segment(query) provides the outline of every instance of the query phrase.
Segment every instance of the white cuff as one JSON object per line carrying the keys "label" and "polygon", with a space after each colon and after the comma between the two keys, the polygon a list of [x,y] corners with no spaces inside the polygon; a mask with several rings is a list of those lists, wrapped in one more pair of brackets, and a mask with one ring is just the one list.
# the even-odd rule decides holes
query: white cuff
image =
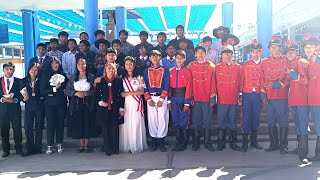
{"label": "white cuff", "polygon": [[162,98],[160,98],[159,101],[162,102],[165,100]]}
{"label": "white cuff", "polygon": [[239,95],[242,96],[242,92],[239,92]]}
{"label": "white cuff", "polygon": [[56,87],[53,87],[53,92],[57,92],[57,91]]}
{"label": "white cuff", "polygon": [[124,108],[119,108],[119,112],[124,112]]}
{"label": "white cuff", "polygon": [[3,96],[0,100],[0,103],[4,103],[3,100]]}
{"label": "white cuff", "polygon": [[98,105],[102,107],[102,105],[103,101],[99,101],[98,104]]}
{"label": "white cuff", "polygon": [[153,99],[149,99],[149,100],[146,101],[149,102]]}
{"label": "white cuff", "polygon": [[190,106],[190,104],[184,104],[184,106]]}
{"label": "white cuff", "polygon": [[171,100],[168,100],[167,103],[170,104],[171,104]]}
{"label": "white cuff", "polygon": [[18,99],[16,98],[14,98],[14,103],[18,103]]}

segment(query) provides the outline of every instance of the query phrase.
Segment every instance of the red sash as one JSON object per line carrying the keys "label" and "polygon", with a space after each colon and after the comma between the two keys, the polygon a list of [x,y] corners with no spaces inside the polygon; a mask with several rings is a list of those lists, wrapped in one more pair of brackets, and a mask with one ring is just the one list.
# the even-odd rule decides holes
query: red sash
{"label": "red sash", "polygon": [[5,96],[6,95],[8,94],[5,84],[5,82],[4,77],[2,77],[2,83],[1,81],[2,85],[2,89]]}
{"label": "red sash", "polygon": [[[136,101],[138,103],[138,107],[137,111],[140,111],[141,115],[144,116],[144,113],[142,100],[141,96],[133,95],[132,96]],[[130,92],[134,92],[134,90],[128,78],[126,77],[125,76],[124,81],[126,86],[129,91]]]}

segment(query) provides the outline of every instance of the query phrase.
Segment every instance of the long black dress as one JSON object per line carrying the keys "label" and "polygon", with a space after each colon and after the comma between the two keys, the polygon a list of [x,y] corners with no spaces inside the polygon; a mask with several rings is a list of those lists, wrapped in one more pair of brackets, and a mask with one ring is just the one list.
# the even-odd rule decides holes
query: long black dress
{"label": "long black dress", "polygon": [[[119,154],[119,119],[120,115],[119,113],[119,109],[124,107],[124,98],[120,95],[123,91],[123,83],[121,78],[116,78],[111,82],[112,94],[112,106],[111,104],[112,109],[108,111],[108,107],[103,107],[98,105],[96,114],[96,118],[98,125],[102,126],[103,133],[104,145],[104,149],[107,155],[115,154]],[[108,102],[109,98],[108,84],[106,80],[102,78],[100,83],[97,84],[96,89],[97,96],[98,102],[101,101]]]}

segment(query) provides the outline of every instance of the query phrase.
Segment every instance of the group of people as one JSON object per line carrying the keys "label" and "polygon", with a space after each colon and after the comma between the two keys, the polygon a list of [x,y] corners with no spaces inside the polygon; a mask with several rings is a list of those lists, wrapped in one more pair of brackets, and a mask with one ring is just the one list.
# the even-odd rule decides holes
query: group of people
{"label": "group of people", "polygon": [[[213,35],[219,39],[212,45],[212,38],[208,36],[194,48],[193,42],[184,37],[184,27],[180,25],[176,29],[177,37],[165,45],[166,33],[159,33],[157,37],[158,43],[156,47],[147,42],[148,32],[142,31],[139,36],[142,42],[135,46],[127,42],[128,33],[125,29],[119,32],[120,39],[115,39],[111,43],[105,39],[105,33],[101,30],[95,31],[96,41],[92,46],[88,41],[89,37],[85,32],[80,34],[80,42],[77,46],[75,39],[68,39],[66,32],[59,33],[59,40],[54,38],[48,43],[49,47],[42,43],[37,44],[37,56],[31,59],[26,77],[21,80],[12,76],[16,67],[10,62],[3,65],[4,75],[1,79],[0,122],[3,152],[2,158],[10,156],[9,131],[11,122],[14,133],[16,153],[25,156],[42,152],[42,132],[46,118],[47,144],[46,154],[52,154],[56,144],[58,154],[63,152],[64,122],[67,113],[72,138],[80,140],[78,152],[91,152],[88,140],[102,132],[103,142],[101,149],[108,156],[122,152],[142,152],[148,148],[146,140],[146,124],[151,138],[151,151],[167,151],[164,140],[168,132],[169,118],[176,133],[176,141],[173,151],[182,151],[186,149],[189,139],[189,131],[192,130],[192,150],[197,151],[200,147],[200,136],[204,133],[204,147],[210,151],[221,151],[226,148],[228,128],[230,148],[236,151],[248,152],[249,145],[257,149],[263,149],[257,141],[260,114],[262,105],[267,105],[267,121],[269,129],[270,147],[264,150],[269,152],[279,150],[281,154],[288,154],[288,106],[293,111],[297,134],[298,148],[289,152],[298,154],[301,163],[308,163],[308,122],[310,110],[318,135],[316,153],[312,160],[320,160],[320,100],[317,95],[320,67],[319,48],[320,42],[319,38],[308,34],[302,43],[307,59],[300,58],[298,44],[290,41],[284,46],[280,37],[272,36],[269,43],[270,56],[261,60],[262,46],[256,39],[250,45],[251,59],[243,63],[241,53],[234,47],[239,43],[239,39],[230,33],[229,29],[221,26],[213,30]],[[216,110],[219,127],[217,149],[212,146],[210,131],[213,127],[213,117]],[[25,102],[25,116],[26,152],[22,152],[21,112],[20,101]],[[243,133],[242,146],[237,146],[237,123],[240,108],[242,108],[241,127]],[[280,127],[280,136],[278,136],[277,123]]]}

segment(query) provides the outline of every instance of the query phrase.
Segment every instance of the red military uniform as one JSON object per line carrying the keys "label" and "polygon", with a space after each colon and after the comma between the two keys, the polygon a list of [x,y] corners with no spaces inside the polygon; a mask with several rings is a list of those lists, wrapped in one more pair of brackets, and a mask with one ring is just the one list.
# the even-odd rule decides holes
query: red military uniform
{"label": "red military uniform", "polygon": [[190,72],[189,69],[185,68],[182,68],[179,70],[178,71],[176,67],[170,69],[170,82],[169,95],[167,96],[171,96],[171,92],[172,88],[186,88],[185,93],[185,97],[184,97],[187,104],[189,104],[191,99],[192,93],[192,77]]}
{"label": "red military uniform", "polygon": [[309,80],[308,97],[308,102],[309,106],[320,106],[320,97],[319,93],[320,87],[320,64],[316,64],[314,61],[310,60],[309,63]]}
{"label": "red military uniform", "polygon": [[[262,61],[261,68],[261,91],[265,93],[266,93],[268,99],[287,99],[288,97],[288,84],[289,84],[286,72],[287,72],[288,64],[288,60],[284,55],[280,55],[277,59],[274,59],[274,58],[270,56]],[[278,82],[282,85],[280,89],[272,89],[272,87],[268,87],[268,84],[272,82]]]}
{"label": "red military uniform", "polygon": [[298,73],[298,79],[293,79],[288,76],[289,78],[290,85],[290,89],[288,95],[288,102],[289,106],[307,106],[308,104],[308,77],[307,72],[308,62],[306,59],[302,59],[299,55],[294,60],[290,61],[289,62],[289,69],[290,69]]}
{"label": "red military uniform", "polygon": [[240,88],[242,92],[246,93],[250,93],[254,92],[259,93],[261,92],[261,77],[261,62],[257,63],[259,64],[255,63],[252,59],[250,59],[243,65],[241,73],[241,81]]}
{"label": "red military uniform", "polygon": [[234,62],[230,62],[230,66],[224,62],[220,62],[216,67],[215,70],[217,86],[218,102],[220,104],[236,104],[238,103],[240,88],[240,82],[241,66],[238,64]]}
{"label": "red military uniform", "polygon": [[214,75],[214,67],[215,67],[213,63],[206,61],[202,62],[194,61],[195,62],[191,62],[188,66],[189,71],[190,70],[192,77],[193,91],[193,95],[194,101],[203,102],[210,102],[210,98],[212,98],[216,96],[216,87]]}

